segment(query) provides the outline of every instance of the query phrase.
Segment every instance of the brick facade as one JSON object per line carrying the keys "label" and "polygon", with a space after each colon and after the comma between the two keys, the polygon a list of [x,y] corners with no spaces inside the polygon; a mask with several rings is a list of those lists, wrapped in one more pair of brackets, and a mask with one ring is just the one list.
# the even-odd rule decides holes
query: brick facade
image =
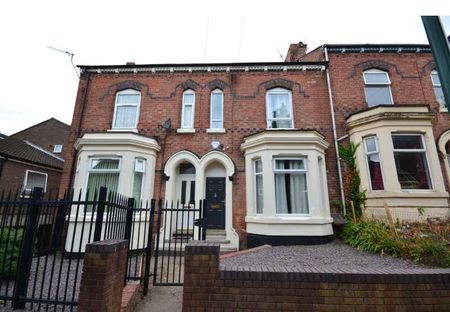
{"label": "brick facade", "polygon": [[183,311],[340,311],[392,311],[448,311],[450,307],[450,274],[444,270],[429,274],[408,273],[404,272],[394,274],[388,270],[352,272],[337,271],[333,272],[317,272],[305,271],[298,268],[269,268],[262,265],[258,267],[248,267],[231,271],[220,270],[219,247],[216,243],[194,242],[186,246],[185,269],[185,281],[183,289]]}

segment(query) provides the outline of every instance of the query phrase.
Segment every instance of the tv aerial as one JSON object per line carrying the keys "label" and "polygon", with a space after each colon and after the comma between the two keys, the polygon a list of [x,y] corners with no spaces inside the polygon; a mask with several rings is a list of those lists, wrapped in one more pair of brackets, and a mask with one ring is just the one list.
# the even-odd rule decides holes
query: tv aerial
{"label": "tv aerial", "polygon": [[65,51],[51,46],[47,46],[47,48],[51,49],[58,52],[63,53],[68,55],[70,59],[70,61],[75,72],[78,78],[80,78],[80,76],[77,69],[76,68],[75,64],[73,62],[74,53],[73,53],[69,51]]}

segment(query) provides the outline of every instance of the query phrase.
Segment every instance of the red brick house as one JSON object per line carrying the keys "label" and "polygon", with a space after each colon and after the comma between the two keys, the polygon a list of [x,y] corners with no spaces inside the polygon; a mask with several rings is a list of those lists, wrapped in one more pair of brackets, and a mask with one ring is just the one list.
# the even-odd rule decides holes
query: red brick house
{"label": "red brick house", "polygon": [[10,136],[0,134],[0,191],[14,191],[21,190],[26,192],[30,191],[33,187],[41,187],[47,192],[51,191],[56,192],[59,190],[59,185],[64,164],[63,153],[67,144],[68,134],[70,126],[59,121],[54,118],[49,119],[18,132]]}
{"label": "red brick house", "polygon": [[339,208],[334,203],[343,197],[341,166],[337,160],[336,147],[338,141],[351,140],[361,144],[357,160],[363,188],[368,190],[368,209],[376,215],[383,200],[396,209],[401,217],[413,216],[418,205],[427,207],[431,215],[448,215],[448,189],[449,169],[447,156],[450,124],[448,115],[440,108],[435,94],[439,95],[438,76],[433,74],[434,65],[428,46],[412,45],[325,45],[306,54],[306,45],[299,43],[290,46],[286,62],[202,64],[178,64],[83,66],[68,145],[61,189],[72,187],[84,190],[104,185],[123,194],[143,200],[162,197],[169,201],[179,200],[184,204],[208,198],[208,230],[219,231],[236,249],[268,242],[274,244],[317,243],[329,241],[333,235],[331,213]]}

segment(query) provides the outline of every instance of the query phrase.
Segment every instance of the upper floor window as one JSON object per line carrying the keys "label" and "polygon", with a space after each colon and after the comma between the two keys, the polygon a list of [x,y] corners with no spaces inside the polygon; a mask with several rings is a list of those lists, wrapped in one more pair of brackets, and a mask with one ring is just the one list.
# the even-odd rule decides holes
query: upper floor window
{"label": "upper floor window", "polygon": [[210,128],[213,129],[219,129],[223,128],[223,93],[221,90],[217,89],[211,92],[210,121]]}
{"label": "upper floor window", "polygon": [[187,90],[183,93],[182,104],[182,119],[181,128],[186,128],[190,129],[194,128],[194,122],[195,100],[195,94],[193,90]]}
{"label": "upper floor window", "polygon": [[388,73],[377,69],[370,69],[363,73],[364,78],[365,88],[366,101],[369,107],[385,104],[393,104],[393,102],[390,85],[391,84]]}
{"label": "upper floor window", "polygon": [[268,91],[266,95],[267,123],[267,128],[293,128],[292,96],[290,91],[285,89],[280,88],[276,88]]}
{"label": "upper floor window", "polygon": [[140,96],[140,92],[133,90],[125,90],[117,93],[116,98],[114,117],[113,128],[122,129],[135,129],[137,126],[139,116]]}
{"label": "upper floor window", "polygon": [[439,76],[436,70],[433,70],[431,74],[431,78],[436,98],[442,108],[446,108],[444,95],[442,89]]}
{"label": "upper floor window", "polygon": [[397,173],[399,184],[400,182],[401,189],[431,189],[432,187],[427,162],[426,150],[423,139],[423,135],[419,134],[392,134],[393,150]]}
{"label": "upper floor window", "polygon": [[369,172],[369,178],[372,191],[373,190],[384,190],[384,186],[380,160],[378,144],[376,136],[371,136],[364,139],[364,145],[365,149],[366,157]]}

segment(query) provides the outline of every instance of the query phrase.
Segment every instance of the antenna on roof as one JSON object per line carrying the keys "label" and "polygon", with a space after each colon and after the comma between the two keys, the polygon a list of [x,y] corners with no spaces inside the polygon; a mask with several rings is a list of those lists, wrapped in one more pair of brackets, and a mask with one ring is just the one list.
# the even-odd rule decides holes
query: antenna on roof
{"label": "antenna on roof", "polygon": [[282,62],[284,61],[284,57],[281,53],[279,49],[277,47],[277,51]]}
{"label": "antenna on roof", "polygon": [[204,52],[203,59],[204,64],[206,61],[207,46],[208,42],[209,26],[209,17],[208,15],[207,20],[206,32],[205,41]]}
{"label": "antenna on roof", "polygon": [[78,78],[80,78],[80,76],[78,72],[74,63],[73,62],[74,53],[69,52],[71,51],[66,51],[56,48],[55,48],[51,46],[47,46],[47,48],[51,49],[58,52],[63,53],[68,55],[70,59],[70,61],[75,72]]}

